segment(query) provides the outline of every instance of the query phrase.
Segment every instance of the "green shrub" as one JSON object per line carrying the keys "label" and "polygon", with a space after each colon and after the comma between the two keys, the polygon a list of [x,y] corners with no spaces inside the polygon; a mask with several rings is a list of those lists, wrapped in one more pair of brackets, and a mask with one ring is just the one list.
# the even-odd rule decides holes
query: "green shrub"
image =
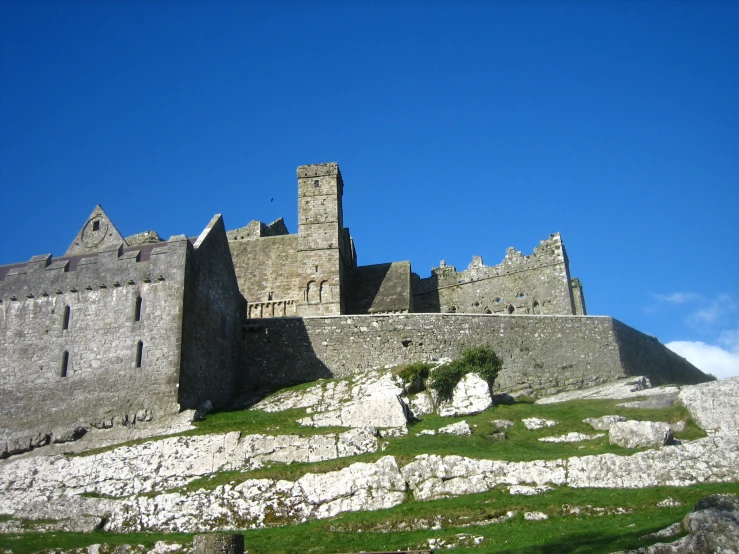
{"label": "green shrub", "polygon": [[412,384],[427,379],[430,373],[431,365],[424,362],[415,362],[410,364],[400,371],[398,374],[405,384]]}
{"label": "green shrub", "polygon": [[448,364],[438,367],[433,373],[433,378],[430,387],[437,391],[441,398],[447,399],[451,397],[454,389],[457,384],[467,372],[462,366],[459,360],[454,360]]}
{"label": "green shrub", "polygon": [[502,366],[502,363],[495,353],[493,349],[488,347],[467,348],[463,353],[460,362],[467,370],[466,372],[472,372],[476,373],[482,378],[487,381],[490,386],[492,386]]}
{"label": "green shrub", "polygon": [[472,372],[476,373],[492,387],[495,380],[502,366],[501,362],[491,347],[477,347],[464,350],[461,358],[438,368],[433,372],[432,381],[430,387],[437,391],[442,398],[450,398],[455,387],[465,374]]}

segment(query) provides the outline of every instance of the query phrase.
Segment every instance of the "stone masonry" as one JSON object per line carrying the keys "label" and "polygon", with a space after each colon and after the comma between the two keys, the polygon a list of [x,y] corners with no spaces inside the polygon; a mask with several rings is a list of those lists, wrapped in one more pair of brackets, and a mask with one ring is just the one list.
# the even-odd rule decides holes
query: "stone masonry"
{"label": "stone masonry", "polygon": [[343,219],[343,180],[337,163],[304,165],[298,168],[298,233],[290,234],[281,218],[268,225],[257,221],[227,232],[222,218],[216,214],[198,238],[177,235],[164,242],[154,230],[123,237],[100,206],[96,206],[63,256],[39,255],[26,262],[0,266],[0,442],[24,433],[40,444],[59,426],[106,427],[116,424],[128,425],[210,402],[217,408],[227,405],[237,391],[274,387],[324,377],[341,376],[375,367],[458,356],[466,346],[491,345],[505,362],[496,388],[535,393],[574,389],[631,375],[646,375],[654,382],[696,383],[708,378],[653,339],[607,317],[587,317],[581,282],[570,277],[568,258],[559,233],[549,236],[527,257],[510,247],[501,265],[487,266],[477,256],[463,272],[443,263],[427,278],[420,278],[406,261],[358,267],[354,243]]}

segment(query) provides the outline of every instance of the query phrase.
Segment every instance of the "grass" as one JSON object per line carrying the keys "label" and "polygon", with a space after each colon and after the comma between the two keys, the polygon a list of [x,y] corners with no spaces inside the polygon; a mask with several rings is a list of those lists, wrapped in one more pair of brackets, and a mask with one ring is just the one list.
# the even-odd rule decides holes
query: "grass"
{"label": "grass", "polygon": [[[410,494],[406,502],[392,509],[373,512],[346,513],[335,518],[282,527],[244,530],[246,548],[251,554],[307,552],[332,553],[419,548],[428,547],[428,538],[438,538],[450,541],[459,533],[485,537],[481,546],[475,548],[460,546],[454,552],[523,552],[527,553],[604,552],[642,547],[658,541],[641,538],[680,520],[700,498],[721,492],[739,494],[739,483],[698,485],[688,488],[662,487],[633,490],[559,488],[537,496],[510,496],[503,487],[480,494],[425,502],[415,501]],[[385,448],[374,453],[315,463],[276,464],[258,470],[219,472],[196,480],[176,492],[186,492],[259,478],[296,480],[306,474],[334,471],[358,462],[373,462],[385,455],[394,455],[401,468],[419,454],[458,455],[474,458],[514,461],[546,460],[604,453],[628,455],[636,451],[609,445],[606,437],[578,443],[542,443],[537,438],[574,432],[597,433],[581,420],[615,413],[633,420],[687,421],[686,429],[675,437],[689,441],[705,436],[681,405],[657,410],[616,407],[622,400],[589,400],[540,405],[521,398],[514,405],[494,407],[481,414],[456,419],[429,415],[409,426],[408,435],[381,440]],[[308,436],[346,430],[342,428],[315,428],[298,426],[296,420],[308,414],[304,408],[271,413],[249,410],[210,414],[196,429],[179,435],[237,432],[244,434],[294,434]],[[112,534],[99,531],[91,534],[68,533],[0,535],[0,552],[7,549],[17,554],[28,554],[49,548],[67,550],[101,542],[109,545],[140,544],[150,547],[157,541],[190,543],[192,534]],[[443,434],[415,436],[422,430],[438,428],[465,419],[473,429],[471,438]],[[606,515],[565,515],[564,504],[605,508]],[[527,431],[520,419],[538,417],[558,421],[556,427]],[[504,441],[492,441],[489,435],[499,430],[491,421],[504,418],[515,422]],[[511,510],[518,512],[515,518],[496,524],[467,526],[471,522],[489,521]],[[522,518],[525,511],[542,511],[550,516],[546,521],[527,521]],[[677,507],[659,508],[656,503],[670,496],[683,504]],[[625,508],[631,513],[616,515],[614,508]],[[303,390],[314,384],[294,386],[291,390]]]}
{"label": "grass", "polygon": [[[499,488],[486,493],[426,502],[409,502],[388,510],[348,513],[334,518],[286,527],[244,530],[245,548],[252,554],[268,553],[287,554],[309,552],[326,554],[367,550],[391,550],[425,547],[429,538],[453,539],[459,532],[485,538],[479,548],[457,548],[454,552],[604,553],[650,545],[658,541],[641,537],[680,521],[699,499],[711,494],[724,493],[739,494],[739,483],[698,485],[689,488],[659,487],[633,490],[560,488],[537,496],[512,496]],[[10,549],[16,554],[29,554],[45,549],[55,548],[67,550],[97,543],[113,544],[142,544],[150,547],[157,541],[187,543],[193,539],[190,534],[116,534],[96,532],[91,534],[72,533],[0,535],[0,549]],[[563,505],[600,507],[608,509],[625,508],[631,513],[619,515],[564,515]],[[513,519],[496,524],[464,526],[499,516],[508,510],[518,512]],[[540,511],[550,515],[546,521],[525,521],[522,514],[527,511]],[[682,506],[660,509],[656,504],[668,497],[678,500]],[[436,531],[427,528],[434,525],[440,526]],[[424,521],[423,529],[413,529]]]}

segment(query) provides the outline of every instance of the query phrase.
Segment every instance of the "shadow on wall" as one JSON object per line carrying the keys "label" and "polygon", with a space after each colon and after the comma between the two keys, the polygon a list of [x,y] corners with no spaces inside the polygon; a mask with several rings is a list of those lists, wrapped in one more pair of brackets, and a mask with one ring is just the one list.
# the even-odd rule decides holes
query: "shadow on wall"
{"label": "shadow on wall", "polygon": [[438,275],[432,272],[431,276],[423,280],[423,286],[421,286],[421,279],[418,274],[412,273],[414,311],[418,313],[441,313],[441,307],[439,291]]}
{"label": "shadow on wall", "polygon": [[315,380],[334,377],[330,369],[318,356],[314,350],[302,318],[289,318],[251,320],[243,328],[245,360],[236,379],[237,397],[248,398],[255,401],[277,389]]}

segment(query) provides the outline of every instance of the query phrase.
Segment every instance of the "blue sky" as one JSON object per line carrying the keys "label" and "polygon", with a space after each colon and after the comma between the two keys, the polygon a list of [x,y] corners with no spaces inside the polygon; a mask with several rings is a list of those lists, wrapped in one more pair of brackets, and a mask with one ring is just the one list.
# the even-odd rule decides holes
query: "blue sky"
{"label": "blue sky", "polygon": [[291,232],[296,232],[296,165],[338,160],[345,180],[344,211],[362,265],[407,259],[422,277],[443,259],[463,270],[476,254],[491,266],[501,261],[509,245],[527,254],[552,232],[562,232],[574,276],[582,278],[589,314],[610,315],[661,340],[705,370],[721,376],[739,375],[739,39],[739,2],[537,1],[284,1],[0,1],[0,182],[3,202],[1,264],[24,261],[41,252],[62,255],[97,202],[103,206],[124,236],[153,228],[166,238],[174,234],[197,235],[214,213],[223,213],[228,229],[283,216]]}

